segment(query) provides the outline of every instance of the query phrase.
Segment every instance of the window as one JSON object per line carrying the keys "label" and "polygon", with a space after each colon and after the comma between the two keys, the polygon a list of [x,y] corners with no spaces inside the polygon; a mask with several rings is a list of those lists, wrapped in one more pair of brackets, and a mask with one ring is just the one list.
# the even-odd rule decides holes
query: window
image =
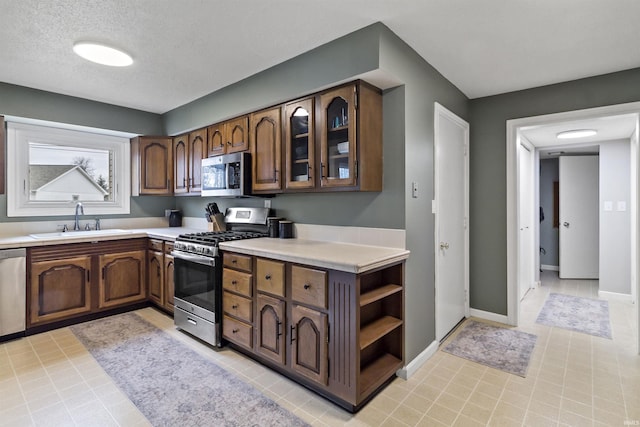
{"label": "window", "polygon": [[72,215],[76,202],[83,202],[86,214],[130,214],[130,162],[129,139],[132,135],[108,131],[46,123],[37,124],[11,121],[7,119],[7,216],[43,216]]}

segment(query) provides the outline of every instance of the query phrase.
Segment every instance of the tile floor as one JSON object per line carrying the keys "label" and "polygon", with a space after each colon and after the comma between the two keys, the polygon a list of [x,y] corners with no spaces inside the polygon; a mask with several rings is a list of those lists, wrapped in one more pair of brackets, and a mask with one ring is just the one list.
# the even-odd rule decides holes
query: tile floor
{"label": "tile floor", "polygon": [[[612,301],[610,306],[613,340],[605,339],[535,324],[536,317],[549,291],[595,298],[597,294],[597,281],[560,281],[554,272],[543,272],[543,286],[528,293],[521,306],[522,318],[520,330],[536,334],[538,339],[526,379],[504,373],[439,351],[407,381],[398,378],[356,415],[351,415],[287,379],[228,349],[213,351],[174,329],[170,318],[151,308],[140,310],[141,315],[183,342],[250,383],[314,426],[483,426],[611,426],[640,425],[640,358],[635,352],[634,305]],[[64,328],[0,345],[0,426],[149,426],[147,420],[115,385],[68,329]]]}

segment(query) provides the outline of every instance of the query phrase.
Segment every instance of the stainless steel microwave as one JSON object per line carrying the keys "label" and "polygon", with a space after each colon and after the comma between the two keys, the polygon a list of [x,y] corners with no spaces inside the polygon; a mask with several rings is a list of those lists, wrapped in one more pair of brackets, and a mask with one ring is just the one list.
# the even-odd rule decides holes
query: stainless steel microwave
{"label": "stainless steel microwave", "polygon": [[202,187],[201,196],[206,197],[238,197],[250,195],[251,189],[251,176],[250,178],[251,165],[250,154],[246,152],[238,152],[229,154],[206,158],[202,160]]}

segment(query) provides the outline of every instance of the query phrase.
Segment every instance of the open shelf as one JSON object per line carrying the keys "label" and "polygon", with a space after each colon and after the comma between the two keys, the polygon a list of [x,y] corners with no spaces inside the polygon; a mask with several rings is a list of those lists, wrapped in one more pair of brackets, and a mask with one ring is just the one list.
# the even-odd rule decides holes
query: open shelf
{"label": "open shelf", "polygon": [[388,353],[386,353],[362,369],[360,374],[359,391],[360,396],[367,395],[390,377],[395,374],[396,371],[402,367],[402,361],[396,357]]}
{"label": "open shelf", "polygon": [[389,296],[402,291],[402,286],[393,284],[388,284],[365,293],[361,295],[360,300],[360,306],[362,307]]}
{"label": "open shelf", "polygon": [[402,320],[391,316],[383,316],[362,328],[360,334],[360,348],[361,350],[367,347],[396,328],[402,325]]}

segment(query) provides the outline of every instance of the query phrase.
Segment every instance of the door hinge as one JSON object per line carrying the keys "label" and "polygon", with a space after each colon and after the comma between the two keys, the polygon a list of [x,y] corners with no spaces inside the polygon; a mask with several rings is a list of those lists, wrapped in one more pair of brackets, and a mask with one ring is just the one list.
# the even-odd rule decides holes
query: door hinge
{"label": "door hinge", "polygon": [[327,376],[330,377],[331,373],[331,359],[328,359],[327,362]]}
{"label": "door hinge", "polygon": [[467,303],[468,303],[468,289],[465,289],[464,294],[464,302]]}
{"label": "door hinge", "polygon": [[465,229],[466,230],[468,226],[468,219],[469,218],[465,217],[463,219],[463,229]]}
{"label": "door hinge", "polygon": [[330,328],[331,328],[330,324],[327,324],[327,335],[326,342],[329,343],[330,341]]}
{"label": "door hinge", "polygon": [[468,154],[468,146],[469,145],[465,144],[463,146],[463,152],[464,156],[467,156]]}
{"label": "door hinge", "polygon": [[354,108],[357,109],[358,107],[358,94],[357,89],[354,85]]}
{"label": "door hinge", "polygon": [[355,161],[354,164],[354,176],[357,181],[358,178],[358,161]]}

